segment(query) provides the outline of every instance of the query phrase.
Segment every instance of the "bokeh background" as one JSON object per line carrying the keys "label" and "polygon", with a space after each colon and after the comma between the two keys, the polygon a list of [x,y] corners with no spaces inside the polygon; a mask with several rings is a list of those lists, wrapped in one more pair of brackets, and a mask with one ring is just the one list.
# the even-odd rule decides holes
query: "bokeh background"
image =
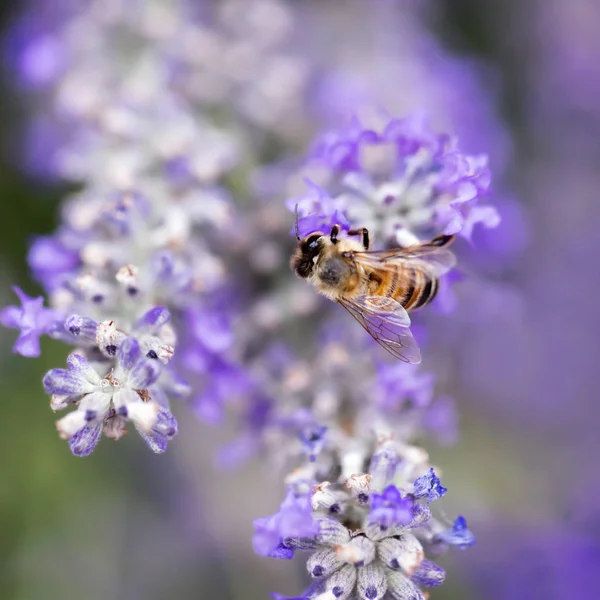
{"label": "bokeh background", "polygon": [[[444,482],[452,491],[448,512],[466,514],[479,540],[475,547],[447,558],[448,582],[431,595],[439,600],[596,598],[600,576],[600,522],[597,497],[600,490],[598,381],[600,209],[600,5],[594,0],[433,0],[429,2],[372,0],[367,21],[353,13],[355,3],[324,0],[288,1],[302,16],[304,51],[320,61],[341,64],[355,78],[358,95],[362,79],[378,75],[381,98],[407,99],[399,111],[415,109],[422,98],[460,113],[474,151],[483,140],[496,139],[489,151],[497,171],[504,224],[495,234],[475,240],[490,251],[481,271],[495,283],[481,301],[488,308],[476,322],[462,316],[445,384],[459,403],[461,437],[457,446],[431,449],[433,461],[444,466]],[[256,461],[235,471],[217,466],[214,455],[229,436],[228,428],[212,429],[177,405],[181,433],[164,456],[151,455],[133,435],[117,444],[105,442],[89,459],[75,459],[57,435],[40,379],[68,353],[64,347],[45,339],[41,359],[25,360],[10,353],[15,332],[0,331],[0,388],[2,392],[0,506],[0,598],[24,600],[209,598],[223,600],[260,600],[273,591],[295,593],[303,589],[303,565],[260,558],[251,549],[252,519],[277,509],[283,485]],[[0,161],[0,305],[13,303],[10,286],[16,283],[32,295],[39,290],[27,273],[25,257],[31,235],[50,232],[57,222],[57,204],[67,188],[23,170],[22,141],[30,110],[9,64],[4,65],[1,84]],[[414,31],[405,21],[408,13],[448,55],[463,59],[477,72],[478,90],[434,52],[427,61],[413,62],[406,48]],[[1,29],[7,33],[22,9],[21,2],[1,2]],[[480,110],[492,112],[500,125],[492,137],[482,135],[487,119]],[[377,44],[397,36],[395,51],[381,54]],[[386,77],[382,62],[401,65],[394,78]],[[446,84],[432,83],[435,70],[449,75]],[[336,112],[333,93],[325,98]]]}

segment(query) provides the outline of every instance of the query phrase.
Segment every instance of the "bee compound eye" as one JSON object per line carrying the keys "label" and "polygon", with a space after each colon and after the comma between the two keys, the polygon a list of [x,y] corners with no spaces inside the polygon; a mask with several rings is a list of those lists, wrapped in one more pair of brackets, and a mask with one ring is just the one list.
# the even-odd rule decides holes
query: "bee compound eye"
{"label": "bee compound eye", "polygon": [[305,239],[302,245],[303,251],[311,254],[315,254],[319,249],[319,241],[322,236],[321,232],[311,235]]}

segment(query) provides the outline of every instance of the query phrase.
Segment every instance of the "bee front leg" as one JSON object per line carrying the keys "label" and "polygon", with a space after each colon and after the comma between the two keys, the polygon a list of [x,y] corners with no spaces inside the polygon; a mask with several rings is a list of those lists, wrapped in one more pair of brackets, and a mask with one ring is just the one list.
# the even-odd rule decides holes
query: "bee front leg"
{"label": "bee front leg", "polygon": [[338,240],[338,236],[340,232],[340,226],[336,224],[332,228],[330,234],[330,239],[333,244],[337,244]]}
{"label": "bee front leg", "polygon": [[348,235],[362,235],[362,243],[365,250],[366,251],[369,249],[370,243],[369,233],[367,229],[363,227],[363,228],[349,230]]}

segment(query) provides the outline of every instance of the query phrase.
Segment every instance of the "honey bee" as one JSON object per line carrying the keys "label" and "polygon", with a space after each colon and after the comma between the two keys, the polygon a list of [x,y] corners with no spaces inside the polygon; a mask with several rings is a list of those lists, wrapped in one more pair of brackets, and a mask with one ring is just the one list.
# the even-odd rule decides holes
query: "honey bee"
{"label": "honey bee", "polygon": [[359,240],[348,238],[339,238],[340,226],[335,224],[328,235],[317,231],[301,239],[298,233],[298,217],[296,213],[296,229],[297,247],[291,259],[291,267],[300,278],[307,279],[323,295],[343,306],[383,348],[402,361],[416,364],[421,361],[421,354],[409,328],[411,322],[408,312],[423,307],[435,298],[439,285],[439,277],[455,266],[455,255],[446,248],[453,241],[454,235],[440,235],[425,243],[408,247],[377,251],[369,251],[369,231],[363,228],[348,231],[349,236],[359,236]]}

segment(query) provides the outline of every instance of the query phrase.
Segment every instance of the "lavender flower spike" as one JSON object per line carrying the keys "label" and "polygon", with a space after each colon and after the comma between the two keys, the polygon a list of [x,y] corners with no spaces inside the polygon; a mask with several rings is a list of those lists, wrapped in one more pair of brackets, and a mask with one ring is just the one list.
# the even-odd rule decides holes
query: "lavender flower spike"
{"label": "lavender flower spike", "polygon": [[[291,558],[296,550],[306,550],[312,553],[307,562],[307,569],[314,582],[301,597],[316,600],[322,597],[384,599],[387,594],[396,599],[425,598],[420,588],[440,585],[446,576],[443,569],[425,557],[426,552],[433,547],[430,530],[441,527],[426,504],[420,503],[414,495],[402,492],[400,488],[419,489],[424,479],[420,478],[415,482],[403,481],[406,464],[420,455],[408,452],[402,445],[388,441],[375,450],[370,473],[354,474],[342,483],[323,482],[311,489],[312,523],[317,530],[309,534],[306,509],[302,511],[303,518],[302,537],[285,539],[280,534],[278,547],[273,548],[277,535],[270,542],[271,551],[268,555],[280,558]],[[292,526],[297,520],[296,513],[284,509],[284,504],[289,506],[289,491],[288,496],[276,518],[276,529],[270,519],[256,520],[257,535],[264,539],[264,530],[273,531]]]}

